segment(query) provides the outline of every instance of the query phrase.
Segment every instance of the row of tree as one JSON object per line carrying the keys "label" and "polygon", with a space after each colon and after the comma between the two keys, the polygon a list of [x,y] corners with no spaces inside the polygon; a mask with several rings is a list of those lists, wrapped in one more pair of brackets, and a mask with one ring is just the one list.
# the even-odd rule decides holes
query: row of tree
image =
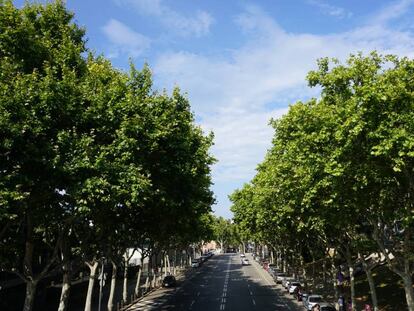
{"label": "row of tree", "polygon": [[300,267],[306,262],[328,257],[332,265],[333,281],[340,262],[345,259],[349,268],[352,305],[355,311],[354,267],[358,262],[363,265],[369,282],[373,306],[378,310],[374,280],[371,271],[381,261],[385,262],[389,269],[400,277],[404,286],[408,310],[414,310],[413,276],[414,262],[414,63],[412,59],[393,56],[382,56],[374,52],[369,55],[351,55],[344,65],[335,60],[321,59],[318,63],[318,69],[309,73],[307,79],[311,87],[318,87],[322,90],[320,98],[294,104],[282,118],[270,121],[275,131],[272,146],[263,162],[258,166],[256,176],[241,189],[234,192],[231,196],[235,221],[240,229],[256,240],[264,242],[291,259],[291,264]]}
{"label": "row of tree", "polygon": [[[62,291],[59,310],[66,310],[68,303],[70,284],[75,271],[87,264],[91,274],[85,310],[91,310],[91,297],[99,262],[103,258],[113,266],[112,281],[116,276],[116,270],[122,263],[126,271],[130,255],[126,251],[132,247],[154,253],[186,249],[189,244],[209,239],[212,233],[211,205],[214,201],[211,189],[210,167],[214,161],[209,152],[213,139],[212,134],[206,136],[196,124],[188,101],[177,88],[170,94],[153,91],[151,73],[148,67],[138,70],[131,64],[129,72],[117,71],[105,57],[96,57],[87,49],[83,29],[73,22],[73,14],[66,9],[62,1],[41,5],[27,4],[19,10],[9,1],[0,1],[0,262],[0,270],[14,273],[27,283],[24,310],[32,310],[37,285],[45,278],[57,272],[62,276]],[[113,294],[108,303],[108,310],[114,309]]]}

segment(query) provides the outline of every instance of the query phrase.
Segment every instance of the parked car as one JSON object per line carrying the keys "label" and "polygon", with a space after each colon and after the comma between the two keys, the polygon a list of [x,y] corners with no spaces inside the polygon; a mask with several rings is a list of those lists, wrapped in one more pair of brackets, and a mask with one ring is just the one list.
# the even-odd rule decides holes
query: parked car
{"label": "parked car", "polygon": [[242,258],[241,262],[243,266],[244,265],[249,265],[250,264],[248,259],[246,258]]}
{"label": "parked car", "polygon": [[276,283],[281,284],[283,280],[287,275],[284,273],[277,273],[276,276]]}
{"label": "parked car", "polygon": [[177,283],[175,277],[172,275],[168,275],[163,279],[162,284],[162,286],[165,287],[175,287]]}
{"label": "parked car", "polygon": [[270,264],[268,270],[269,274],[274,278],[276,273],[278,272],[282,272],[279,270],[278,270],[276,265],[274,264]]}
{"label": "parked car", "polygon": [[289,283],[293,281],[297,281],[292,277],[287,277],[287,276],[283,278],[282,282],[282,286],[287,290],[288,290]]}
{"label": "parked car", "polygon": [[309,295],[304,303],[306,310],[311,311],[313,306],[322,302],[323,301],[323,297],[320,295]]}
{"label": "parked car", "polygon": [[191,267],[196,268],[198,268],[200,265],[200,261],[197,259],[193,259],[191,263]]}
{"label": "parked car", "polygon": [[296,289],[297,288],[301,286],[300,282],[295,281],[291,281],[293,282],[290,282],[288,286],[288,290],[289,294],[292,294],[293,295]]}

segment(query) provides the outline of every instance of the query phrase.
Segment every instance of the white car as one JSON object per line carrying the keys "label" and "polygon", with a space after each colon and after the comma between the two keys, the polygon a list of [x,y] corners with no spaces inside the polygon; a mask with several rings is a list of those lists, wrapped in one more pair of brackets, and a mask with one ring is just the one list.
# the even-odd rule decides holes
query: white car
{"label": "white car", "polygon": [[292,281],[294,282],[290,282],[288,288],[289,294],[294,294],[295,290],[298,286],[301,286],[300,282],[298,282]]}
{"label": "white car", "polygon": [[245,256],[245,254],[241,253],[240,256],[242,258],[246,257]]}
{"label": "white car", "polygon": [[282,282],[282,285],[287,291],[289,287],[289,284],[293,281],[297,281],[292,277],[285,277]]}
{"label": "white car", "polygon": [[304,304],[306,309],[306,310],[311,311],[313,306],[323,301],[323,297],[320,295],[309,295]]}
{"label": "white car", "polygon": [[191,266],[191,267],[196,268],[198,268],[200,265],[199,260],[195,259],[193,261],[192,259]]}
{"label": "white car", "polygon": [[246,258],[242,258],[242,262],[241,260],[242,265],[249,265],[250,264],[248,259]]}

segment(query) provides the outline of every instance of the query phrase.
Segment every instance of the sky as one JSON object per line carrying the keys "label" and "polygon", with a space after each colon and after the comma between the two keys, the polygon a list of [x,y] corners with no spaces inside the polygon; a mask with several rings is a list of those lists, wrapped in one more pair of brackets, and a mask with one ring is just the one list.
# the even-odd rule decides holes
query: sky
{"label": "sky", "polygon": [[[261,162],[270,146],[274,131],[269,125],[269,120],[283,115],[291,104],[319,96],[319,90],[308,88],[305,77],[309,71],[316,68],[317,60],[322,57],[334,57],[344,61],[352,53],[378,51],[383,54],[393,54],[414,57],[414,0],[385,1],[381,0],[259,0],[254,1],[230,0],[66,0],[67,7],[75,13],[75,22],[85,28],[88,48],[110,59],[114,66],[128,71],[129,59],[139,68],[148,63],[153,73],[155,89],[171,91],[176,85],[187,94],[198,125],[206,132],[214,131],[215,143],[211,152],[219,162],[212,167],[213,187],[217,202],[213,209],[216,214],[228,218],[232,217],[228,195],[254,177],[257,164]],[[13,1],[20,7],[24,1]]]}

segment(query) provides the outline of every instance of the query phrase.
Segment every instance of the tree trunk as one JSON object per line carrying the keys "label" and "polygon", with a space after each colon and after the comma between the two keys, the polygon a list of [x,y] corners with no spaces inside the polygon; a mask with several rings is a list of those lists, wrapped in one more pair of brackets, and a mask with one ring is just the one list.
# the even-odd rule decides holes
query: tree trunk
{"label": "tree trunk", "polygon": [[148,292],[149,282],[149,275],[147,275],[145,283],[145,291]]}
{"label": "tree trunk", "polygon": [[367,262],[364,257],[360,254],[362,253],[358,253],[358,256],[362,264],[364,270],[366,274],[368,282],[370,289],[371,298],[374,311],[378,311],[378,302],[377,298],[375,285],[373,277],[372,272],[373,265],[368,263]]}
{"label": "tree trunk", "polygon": [[128,259],[128,255],[127,253],[125,258],[124,256],[124,268],[123,285],[123,296],[122,301],[125,303],[127,303],[128,295],[128,287],[127,289],[128,281],[128,266],[129,262]]}
{"label": "tree trunk", "polygon": [[134,293],[135,292],[136,297],[139,297],[140,282],[143,268],[144,257],[142,255],[141,258],[141,262],[137,277],[137,279],[135,289]]}
{"label": "tree trunk", "polygon": [[350,250],[347,246],[346,251],[346,258],[348,266],[349,272],[350,283],[351,295],[352,311],[356,311],[356,307],[355,302],[356,304],[355,297],[355,288],[354,269],[351,254]]}
{"label": "tree trunk", "polygon": [[108,311],[112,311],[115,310],[115,305],[114,300],[116,285],[117,270],[117,266],[115,262],[113,260],[112,263],[112,268],[111,283],[110,292],[107,305]]}
{"label": "tree trunk", "polygon": [[335,294],[334,300],[335,302],[338,301],[339,296],[339,292],[337,280],[337,269],[335,265],[336,248],[334,251],[332,258],[331,256],[331,276],[333,284],[334,292],[334,296]]}
{"label": "tree trunk", "polygon": [[271,264],[274,264],[274,254],[273,249],[272,247],[270,252],[271,254]]}
{"label": "tree trunk", "polygon": [[403,276],[401,276],[403,280],[405,293],[407,305],[409,311],[414,311],[414,294],[413,287],[412,276],[411,274],[407,274]]}
{"label": "tree trunk", "polygon": [[31,214],[28,214],[26,218],[26,231],[25,252],[23,264],[23,272],[26,277],[25,282],[26,280],[26,294],[24,306],[23,310],[28,311],[32,310],[34,301],[37,284],[37,280],[34,279],[33,274],[32,267],[34,246],[33,239],[33,226]]}
{"label": "tree trunk", "polygon": [[91,311],[92,309],[92,298],[94,285],[96,278],[96,274],[98,266],[98,261],[94,261],[90,264],[91,263],[87,263],[88,268],[89,266],[90,272],[89,281],[87,294],[84,311]]}
{"label": "tree trunk", "polygon": [[63,272],[62,287],[59,306],[57,311],[66,311],[68,307],[68,303],[69,299],[71,284],[71,278],[70,263],[65,263],[63,266]]}
{"label": "tree trunk", "polygon": [[30,311],[32,310],[35,296],[37,284],[37,281],[28,280],[26,284],[26,293],[25,300],[24,304],[23,311]]}
{"label": "tree trunk", "polygon": [[377,298],[375,285],[372,273],[372,271],[370,268],[366,267],[365,268],[366,264],[364,264],[364,267],[369,285],[370,289],[371,299],[372,300],[373,308],[374,311],[378,311],[378,302]]}
{"label": "tree trunk", "polygon": [[[414,311],[414,294],[412,286],[412,273],[410,270],[410,262],[408,258],[404,258],[404,270],[399,270],[391,259],[389,255],[389,251],[386,249],[384,244],[380,238],[379,233],[377,227],[374,226],[373,236],[377,243],[383,255],[385,256],[387,263],[389,269],[401,277],[403,281],[406,298],[407,306],[409,311]],[[404,246],[406,252],[411,252],[410,245],[411,247],[410,238],[410,232],[407,227],[405,230],[405,237]]]}

